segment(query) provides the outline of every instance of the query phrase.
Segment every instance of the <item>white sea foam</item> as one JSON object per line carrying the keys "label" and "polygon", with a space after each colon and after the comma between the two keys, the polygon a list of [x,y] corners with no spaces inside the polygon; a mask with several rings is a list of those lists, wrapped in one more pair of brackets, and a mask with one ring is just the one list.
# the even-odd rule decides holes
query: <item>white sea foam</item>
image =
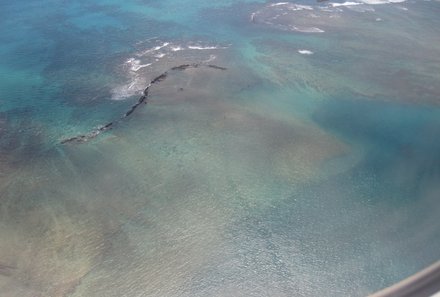
{"label": "white sea foam", "polygon": [[356,2],[352,2],[346,1],[348,2],[338,3],[330,3],[329,5],[333,7],[350,6],[358,5],[362,5],[364,3]]}
{"label": "white sea foam", "polygon": [[311,6],[307,5],[296,4],[292,3],[287,3],[287,2],[285,3],[280,3],[280,5],[285,5],[287,10],[292,11],[310,10],[311,11],[315,9]]}
{"label": "white sea foam", "polygon": [[128,85],[128,88],[129,90],[133,88],[136,83],[134,80],[133,82]]}
{"label": "white sea foam", "polygon": [[317,27],[302,27],[292,26],[291,28],[295,31],[301,32],[304,33],[324,33],[325,31]]}
{"label": "white sea foam", "polygon": [[273,7],[282,5],[286,5],[290,3],[288,2],[278,2],[280,3],[275,3],[268,6]]}
{"label": "white sea foam", "polygon": [[333,7],[348,6],[352,6],[366,4],[372,5],[381,4],[401,3],[407,1],[405,0],[358,0],[357,2],[349,1],[348,1],[341,3],[330,3],[329,5]]}
{"label": "white sea foam", "polygon": [[141,85],[145,82],[139,78],[134,78],[132,79],[134,80],[127,84],[115,87],[111,90],[112,95],[111,99],[114,100],[123,100],[129,97],[134,96],[140,94],[143,88],[143,85]]}
{"label": "white sea foam", "polygon": [[147,63],[149,64],[145,64],[133,65],[131,68],[131,70],[135,72],[141,69],[152,65],[152,63]]}
{"label": "white sea foam", "polygon": [[161,46],[157,46],[153,49],[156,51],[168,46],[170,43],[168,42],[164,42]]}
{"label": "white sea foam", "polygon": [[[225,45],[207,44],[201,41],[188,42],[187,44],[181,43],[166,42],[156,39],[150,39],[146,41],[137,43],[136,45],[149,44],[149,48],[141,50],[134,54],[134,56],[126,60],[123,64],[123,68],[126,72],[127,83],[122,85],[116,86],[112,89],[112,100],[123,100],[130,97],[140,95],[145,87],[145,72],[139,70],[150,66],[154,67],[154,65],[167,57],[175,58],[180,51],[184,51],[201,50],[205,51],[209,54],[209,50],[227,49],[230,45]],[[217,57],[212,54],[208,56],[203,54],[197,54],[202,56],[205,63],[213,61]]]}
{"label": "white sea foam", "polygon": [[[307,5],[296,4],[289,2],[281,2],[277,3],[274,3],[269,5],[268,7],[272,7],[285,6],[285,10],[286,9],[290,11],[308,10],[312,10],[315,9],[311,6]],[[254,18],[256,13],[252,13],[251,16],[251,21]]]}
{"label": "white sea foam", "polygon": [[397,3],[401,3],[407,1],[405,0],[358,0],[360,1],[367,4],[373,4],[371,5],[378,4],[382,4]]}
{"label": "white sea foam", "polygon": [[124,63],[127,64],[130,66],[130,70],[135,72],[142,68],[147,67],[151,65],[151,63],[143,64],[141,64],[141,61],[137,59],[133,58],[130,58]]}
{"label": "white sea foam", "polygon": [[171,51],[175,52],[179,51],[184,50],[184,48],[178,45],[179,46],[171,46]]}
{"label": "white sea foam", "polygon": [[149,54],[149,53],[157,51],[162,49],[163,48],[167,47],[170,43],[169,42],[165,42],[161,45],[155,46],[151,48],[141,52],[136,55],[139,56],[143,56]]}
{"label": "white sea foam", "polygon": [[330,3],[329,6],[331,6],[333,8],[343,7],[359,12],[373,12],[375,11],[374,8],[373,8],[369,6],[365,3],[360,2],[346,1],[347,2],[339,3]]}
{"label": "white sea foam", "polygon": [[210,55],[210,57],[202,62],[207,63],[208,63],[216,59],[217,57],[214,55]]}
{"label": "white sea foam", "polygon": [[293,4],[292,4],[287,7],[287,8],[289,11],[293,11],[308,10],[313,10],[313,7],[305,5]]}
{"label": "white sea foam", "polygon": [[188,49],[195,50],[209,50],[218,49],[221,47],[213,46],[204,46],[194,45],[190,45],[189,44]]}
{"label": "white sea foam", "polygon": [[299,49],[298,52],[299,53],[303,55],[310,55],[314,54],[314,52],[309,50],[303,49]]}
{"label": "white sea foam", "polygon": [[[269,4],[251,14],[250,18],[252,22],[264,24],[281,30],[302,32],[305,33],[324,33],[327,27],[338,28],[350,18],[353,17],[350,15],[346,16],[347,10],[355,11],[360,13],[375,12],[374,5],[381,4],[402,3],[407,0],[347,0],[342,2],[331,2],[314,6],[297,4],[290,2],[281,2]],[[397,8],[407,10],[404,6],[397,5]],[[332,21],[340,18],[341,21]]]}

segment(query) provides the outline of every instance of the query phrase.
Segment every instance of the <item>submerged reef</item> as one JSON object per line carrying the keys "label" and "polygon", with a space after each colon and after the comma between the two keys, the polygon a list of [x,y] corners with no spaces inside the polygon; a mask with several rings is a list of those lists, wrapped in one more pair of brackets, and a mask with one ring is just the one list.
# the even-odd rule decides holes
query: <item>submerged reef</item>
{"label": "submerged reef", "polygon": [[[211,64],[207,65],[198,63],[194,63],[192,64],[184,64],[177,66],[173,67],[152,79],[148,85],[144,90],[142,96],[138,100],[136,104],[132,105],[130,109],[124,113],[121,119],[125,118],[129,116],[142,104],[148,104],[148,99],[149,91],[153,84],[157,84],[165,80],[168,76],[170,71],[183,71],[189,68],[197,68],[202,66],[218,70],[227,70],[227,68]],[[113,128],[113,126],[120,120],[115,120],[99,127],[86,134],[83,134],[68,138],[64,139],[60,142],[61,144],[76,143],[84,143],[90,140],[96,138],[100,134]]]}
{"label": "submerged reef", "polygon": [[12,271],[16,269],[16,267],[14,266],[7,265],[0,263],[0,275],[7,276],[11,275]]}

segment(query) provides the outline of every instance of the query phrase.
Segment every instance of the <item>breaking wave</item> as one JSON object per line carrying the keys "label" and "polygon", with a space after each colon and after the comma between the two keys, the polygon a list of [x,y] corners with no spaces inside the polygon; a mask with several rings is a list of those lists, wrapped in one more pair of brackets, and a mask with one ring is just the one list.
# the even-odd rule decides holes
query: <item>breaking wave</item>
{"label": "breaking wave", "polygon": [[[153,68],[159,67],[160,64],[170,60],[175,60],[185,56],[186,60],[190,56],[194,57],[194,60],[208,62],[212,61],[216,58],[215,51],[228,48],[230,45],[208,44],[200,41],[196,42],[178,43],[170,41],[162,41],[159,39],[150,39],[135,45],[140,49],[129,58],[122,63],[121,68],[127,78],[127,83],[113,87],[111,92],[112,96],[112,100],[122,100],[134,96],[139,96],[142,92],[145,86],[146,76],[147,72],[152,72]],[[203,50],[203,55],[198,52]]]}
{"label": "breaking wave", "polygon": [[[374,5],[402,3],[406,0],[356,0],[358,1],[330,2],[325,4],[311,5],[304,5],[291,2],[281,2],[269,4],[250,14],[250,18],[251,22],[268,26],[277,29],[288,31],[307,33],[323,33],[329,30],[337,28],[344,28],[352,23],[357,17],[346,12],[351,12],[366,13],[364,12],[375,13]],[[404,10],[408,10],[404,7],[400,6],[396,8]]]}

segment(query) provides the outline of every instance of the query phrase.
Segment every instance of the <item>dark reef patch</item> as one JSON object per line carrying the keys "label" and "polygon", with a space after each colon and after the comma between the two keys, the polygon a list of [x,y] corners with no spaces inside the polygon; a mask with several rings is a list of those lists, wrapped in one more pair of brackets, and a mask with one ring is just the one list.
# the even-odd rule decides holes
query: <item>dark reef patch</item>
{"label": "dark reef patch", "polygon": [[16,268],[16,267],[8,265],[2,264],[0,262],[0,275],[6,276],[10,276],[12,274],[13,270],[17,269]]}
{"label": "dark reef patch", "polygon": [[165,72],[164,73],[158,76],[151,81],[151,84],[154,84],[162,81],[166,79],[168,74],[169,73]]}
{"label": "dark reef patch", "polygon": [[211,64],[207,65],[207,67],[208,67],[219,70],[227,70],[227,68]]}

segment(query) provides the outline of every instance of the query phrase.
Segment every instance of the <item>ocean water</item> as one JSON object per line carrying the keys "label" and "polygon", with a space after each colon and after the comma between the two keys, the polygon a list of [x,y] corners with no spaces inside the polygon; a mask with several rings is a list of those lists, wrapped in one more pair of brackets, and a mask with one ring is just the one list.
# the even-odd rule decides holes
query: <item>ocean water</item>
{"label": "ocean water", "polygon": [[[347,2],[227,0],[212,2],[199,0],[155,1],[142,0],[0,1],[0,297],[22,297],[257,296],[365,296],[401,280],[440,259],[440,15],[440,1],[360,1]],[[149,85],[147,97],[141,97]]]}

